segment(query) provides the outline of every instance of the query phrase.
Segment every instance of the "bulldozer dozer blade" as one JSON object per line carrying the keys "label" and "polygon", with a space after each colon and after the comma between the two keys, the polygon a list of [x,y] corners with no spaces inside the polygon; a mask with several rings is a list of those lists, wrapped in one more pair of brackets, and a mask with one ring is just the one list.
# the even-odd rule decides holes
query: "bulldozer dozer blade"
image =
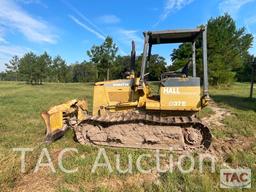
{"label": "bulldozer dozer blade", "polygon": [[86,100],[78,100],[74,99],[59,105],[50,108],[47,112],[43,112],[41,113],[41,117],[43,118],[46,128],[46,135],[45,142],[50,143],[62,137],[68,129],[86,118],[87,114],[87,104]]}
{"label": "bulldozer dozer blade", "polygon": [[46,134],[45,141],[46,143],[50,143],[62,137],[67,129],[68,129],[68,126],[64,127],[60,127],[62,126],[62,122],[60,125],[59,123],[59,128],[55,130],[51,126],[52,122],[51,124],[50,119],[52,119],[53,122],[54,120],[55,119],[49,117],[52,117],[47,113],[49,112],[43,112],[42,111],[41,116],[43,119],[45,123],[46,127]]}

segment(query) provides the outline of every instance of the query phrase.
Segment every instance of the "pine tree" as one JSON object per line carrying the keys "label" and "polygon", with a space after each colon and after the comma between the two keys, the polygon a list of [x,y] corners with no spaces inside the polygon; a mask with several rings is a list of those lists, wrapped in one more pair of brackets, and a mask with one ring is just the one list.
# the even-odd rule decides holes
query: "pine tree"
{"label": "pine tree", "polygon": [[18,72],[20,61],[18,57],[19,56],[14,55],[16,56],[13,56],[11,60],[10,60],[8,64],[5,64],[6,68],[7,68],[6,72],[9,73],[13,73],[15,76],[15,80],[18,81]]}
{"label": "pine tree", "polygon": [[[245,28],[237,28],[235,22],[230,15],[226,14],[224,16],[220,16],[215,18],[211,18],[208,22],[207,26],[208,52],[208,66],[209,80],[212,85],[229,84],[233,82],[237,76],[237,71],[242,68],[248,57],[248,51],[252,44],[253,39],[253,35],[245,33]],[[175,49],[171,55],[173,64],[170,69],[175,69],[180,68],[189,57],[190,59],[192,52],[190,43],[183,43],[176,49]],[[202,55],[201,42],[199,39],[196,44],[197,52],[197,73],[202,77]]]}

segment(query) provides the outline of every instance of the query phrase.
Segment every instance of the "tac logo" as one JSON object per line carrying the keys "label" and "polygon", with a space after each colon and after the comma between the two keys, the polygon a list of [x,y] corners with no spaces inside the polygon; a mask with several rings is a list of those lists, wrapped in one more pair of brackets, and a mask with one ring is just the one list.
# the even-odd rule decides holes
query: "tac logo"
{"label": "tac logo", "polygon": [[245,169],[239,168],[237,169],[221,169],[220,172],[220,187],[223,188],[251,188],[251,170],[249,169]]}

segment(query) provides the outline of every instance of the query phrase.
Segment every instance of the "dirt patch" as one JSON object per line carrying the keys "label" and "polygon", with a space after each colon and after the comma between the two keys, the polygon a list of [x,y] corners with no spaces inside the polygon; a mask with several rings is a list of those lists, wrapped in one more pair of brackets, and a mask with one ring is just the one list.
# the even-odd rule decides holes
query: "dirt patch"
{"label": "dirt patch", "polygon": [[39,192],[43,192],[47,191],[48,192],[52,192],[56,191],[56,184],[54,180],[49,175],[49,173],[47,169],[40,169],[37,173],[33,173],[33,172],[23,176],[22,179],[18,181],[14,189],[13,188],[13,192],[25,192],[29,191],[32,192],[34,191]]}
{"label": "dirt patch", "polygon": [[[239,151],[244,151],[250,148],[253,143],[254,141],[255,143],[255,138],[251,137],[235,136],[231,138],[217,139],[216,139],[213,134],[213,139],[212,144],[209,150],[209,152],[217,157],[218,159],[223,160],[227,154],[230,154]],[[202,121],[210,127],[215,126],[213,127],[219,129],[224,131],[225,125],[222,121],[228,116],[232,116],[231,112],[224,108],[219,107],[215,102],[211,101],[209,104],[209,106],[212,110],[215,113],[207,117],[202,118]]]}
{"label": "dirt patch", "polygon": [[[17,181],[17,182],[14,189],[12,190],[15,192],[28,192],[26,191],[35,192],[33,191],[40,192],[46,192],[44,191],[51,192],[56,191],[57,181],[57,180],[53,178],[55,177],[50,175],[53,173],[51,171],[48,167],[40,167],[40,168],[36,173],[32,172],[35,170],[31,170],[31,172],[23,175],[21,179]],[[57,158],[60,151],[55,151],[51,153],[51,157],[53,161],[53,165],[57,163]]]}
{"label": "dirt patch", "polygon": [[102,187],[110,189],[112,191],[122,191],[126,188],[130,186],[132,187],[134,186],[138,187],[142,187],[146,185],[150,185],[158,180],[159,176],[160,175],[155,172],[151,172],[153,173],[145,174],[141,174],[139,173],[134,175],[128,176],[124,179],[114,178],[110,179],[106,179],[99,183],[98,186],[98,187]]}
{"label": "dirt patch", "polygon": [[214,140],[212,145],[210,149],[209,148],[209,152],[218,157],[218,159],[223,160],[229,154],[231,154],[240,151],[245,151],[250,149],[252,145],[255,141],[255,138],[253,137],[237,137],[235,138],[229,138]]}
{"label": "dirt patch", "polygon": [[128,175],[124,178],[121,178],[117,176],[109,177],[103,179],[99,181],[87,182],[77,184],[79,185],[74,185],[63,183],[62,186],[66,189],[76,192],[82,191],[80,190],[82,189],[86,189],[86,191],[100,191],[106,189],[110,191],[116,192],[123,191],[128,188],[141,188],[145,186],[150,185],[153,183],[157,183],[159,176],[160,175],[155,172],[151,172],[153,173],[145,174],[140,174],[140,173],[132,175]]}
{"label": "dirt patch", "polygon": [[223,120],[226,119],[224,118],[231,115],[231,112],[224,108],[221,108],[213,101],[212,100],[209,104],[209,106],[212,110],[214,114],[211,115],[206,117],[202,118],[202,121],[207,124],[219,127],[222,127],[226,125],[223,124]]}

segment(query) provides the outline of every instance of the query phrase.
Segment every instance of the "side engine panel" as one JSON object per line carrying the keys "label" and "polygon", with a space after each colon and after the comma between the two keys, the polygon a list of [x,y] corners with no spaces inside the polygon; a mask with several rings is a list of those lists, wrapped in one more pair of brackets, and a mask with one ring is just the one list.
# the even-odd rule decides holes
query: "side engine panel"
{"label": "side engine panel", "polygon": [[[132,89],[133,80],[128,79],[125,79],[121,80],[117,80],[101,82],[96,83],[94,87],[93,98],[93,115],[97,115],[102,106],[106,107],[107,106],[114,106],[120,103],[123,103],[130,102],[134,101],[134,92]],[[115,108],[112,109],[115,110]]]}

